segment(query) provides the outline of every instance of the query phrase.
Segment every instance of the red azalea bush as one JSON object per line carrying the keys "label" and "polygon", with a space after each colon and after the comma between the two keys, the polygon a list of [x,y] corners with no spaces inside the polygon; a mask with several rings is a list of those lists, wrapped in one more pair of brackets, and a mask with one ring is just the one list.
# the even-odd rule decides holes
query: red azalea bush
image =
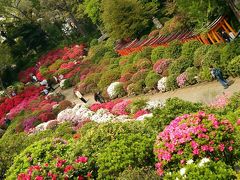
{"label": "red azalea bush", "polygon": [[100,109],[103,108],[101,109],[106,109],[110,111],[111,113],[111,111],[114,106],[115,105],[123,101],[124,100],[119,99],[119,100],[112,101],[104,103],[100,103],[102,104],[98,103],[93,104],[90,106],[90,110],[95,112]]}
{"label": "red azalea bush", "polygon": [[228,163],[234,159],[235,148],[234,135],[234,128],[232,124],[227,120],[220,121],[212,114],[206,114],[203,112],[199,112],[196,114],[186,114],[182,116],[178,117],[169,124],[158,136],[156,141],[155,152],[158,158],[158,162],[155,166],[159,175],[163,175],[165,169],[166,170],[175,171],[181,164],[185,164],[187,160],[192,159],[195,161],[202,158],[207,157],[213,160],[217,160],[220,159]]}
{"label": "red azalea bush", "polygon": [[61,179],[67,180],[68,179],[75,179],[82,180],[87,179],[92,177],[93,170],[92,169],[90,165],[92,165],[91,164],[87,157],[83,156],[79,156],[72,162],[70,162],[64,159],[59,158],[52,162],[49,162],[42,164],[30,166],[25,173],[19,173],[17,179],[20,180],[29,180],[33,179],[38,180],[50,179],[54,180]]}
{"label": "red azalea bush", "polygon": [[21,82],[26,83],[30,81],[31,81],[30,73],[31,74],[35,74],[36,72],[36,67],[30,67],[24,71],[22,71],[18,74],[18,78]]}
{"label": "red azalea bush", "polygon": [[56,119],[56,115],[52,112],[45,112],[41,113],[38,117],[38,119],[42,122],[47,122],[47,121]]}
{"label": "red azalea bush", "polygon": [[154,64],[153,69],[155,72],[163,76],[166,76],[167,74],[167,70],[170,63],[170,61],[166,59],[161,59],[159,60]]}
{"label": "red azalea bush", "polygon": [[149,112],[150,111],[144,110],[143,109],[138,111],[134,114],[134,118],[136,119],[141,116],[145,114],[149,114]]}

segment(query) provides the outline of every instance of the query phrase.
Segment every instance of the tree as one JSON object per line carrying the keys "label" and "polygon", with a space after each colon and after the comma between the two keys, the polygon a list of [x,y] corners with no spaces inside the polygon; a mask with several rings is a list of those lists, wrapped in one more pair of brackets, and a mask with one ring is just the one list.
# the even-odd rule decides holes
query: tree
{"label": "tree", "polygon": [[117,39],[129,37],[134,37],[138,36],[143,33],[145,29],[147,29],[150,25],[152,18],[155,14],[157,10],[156,4],[152,2],[148,3],[142,3],[141,1],[135,0],[103,0],[101,7],[103,12],[102,13],[101,18],[103,22],[105,28],[107,32],[113,39]]}
{"label": "tree", "polygon": [[200,28],[209,23],[217,17],[226,13],[226,3],[222,2],[224,1],[214,0],[176,0],[176,3],[177,11],[188,16],[191,22],[192,23],[198,28]]}
{"label": "tree", "polygon": [[10,48],[5,44],[0,44],[0,88],[3,89],[4,89],[3,83],[2,80],[2,76],[7,67],[11,66],[13,63],[13,59],[11,55]]}
{"label": "tree", "polygon": [[[235,15],[239,23],[240,23],[240,12],[238,6],[237,8],[237,4],[236,1],[232,0],[225,0],[227,4],[231,9]],[[239,0],[237,1],[239,6],[240,3]]]}

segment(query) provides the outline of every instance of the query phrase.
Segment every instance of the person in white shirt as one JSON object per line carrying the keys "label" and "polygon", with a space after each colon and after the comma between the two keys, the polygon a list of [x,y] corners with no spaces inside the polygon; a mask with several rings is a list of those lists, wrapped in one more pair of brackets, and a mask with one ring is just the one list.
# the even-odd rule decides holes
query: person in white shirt
{"label": "person in white shirt", "polygon": [[77,90],[73,93],[75,93],[75,95],[85,103],[87,103],[87,101],[80,92],[80,91]]}

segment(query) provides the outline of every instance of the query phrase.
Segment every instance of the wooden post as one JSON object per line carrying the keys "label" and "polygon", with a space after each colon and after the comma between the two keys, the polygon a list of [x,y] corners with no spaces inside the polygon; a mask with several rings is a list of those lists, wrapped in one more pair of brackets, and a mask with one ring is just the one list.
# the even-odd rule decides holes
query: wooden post
{"label": "wooden post", "polygon": [[221,42],[225,42],[223,38],[219,35],[219,33],[215,31],[215,33],[220,40]]}
{"label": "wooden post", "polygon": [[212,43],[215,44],[215,42],[212,38],[209,32],[207,35]]}
{"label": "wooden post", "polygon": [[214,38],[215,38],[218,43],[220,43],[220,41],[216,35],[214,31],[211,31],[211,33],[212,33]]}
{"label": "wooden post", "polygon": [[230,32],[224,24],[222,24],[222,26],[226,33],[227,31],[228,35]]}
{"label": "wooden post", "polygon": [[236,37],[237,33],[230,25],[229,25],[225,19],[224,18],[224,22],[231,32],[233,32],[233,33]]}

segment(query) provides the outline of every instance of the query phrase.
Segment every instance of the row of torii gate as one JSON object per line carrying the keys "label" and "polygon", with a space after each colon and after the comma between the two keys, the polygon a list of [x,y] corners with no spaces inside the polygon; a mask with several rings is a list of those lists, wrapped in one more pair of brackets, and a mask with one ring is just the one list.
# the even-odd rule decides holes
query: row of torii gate
{"label": "row of torii gate", "polygon": [[207,33],[194,34],[193,31],[185,30],[175,33],[173,33],[169,35],[161,35],[157,37],[153,37],[140,40],[136,39],[128,43],[122,44],[118,44],[115,48],[115,49],[119,55],[123,56],[128,55],[134,52],[138,52],[142,50],[143,48],[148,47],[152,47],[154,48],[160,46],[167,46],[169,42],[173,41],[174,40],[178,40],[182,42],[183,43],[187,42],[191,40],[197,40],[204,44],[213,44],[225,42],[225,41],[221,35],[221,32],[224,31],[228,34],[231,33],[236,37],[237,33],[231,25],[229,24],[224,16],[220,17],[214,21],[207,27],[208,31]]}

